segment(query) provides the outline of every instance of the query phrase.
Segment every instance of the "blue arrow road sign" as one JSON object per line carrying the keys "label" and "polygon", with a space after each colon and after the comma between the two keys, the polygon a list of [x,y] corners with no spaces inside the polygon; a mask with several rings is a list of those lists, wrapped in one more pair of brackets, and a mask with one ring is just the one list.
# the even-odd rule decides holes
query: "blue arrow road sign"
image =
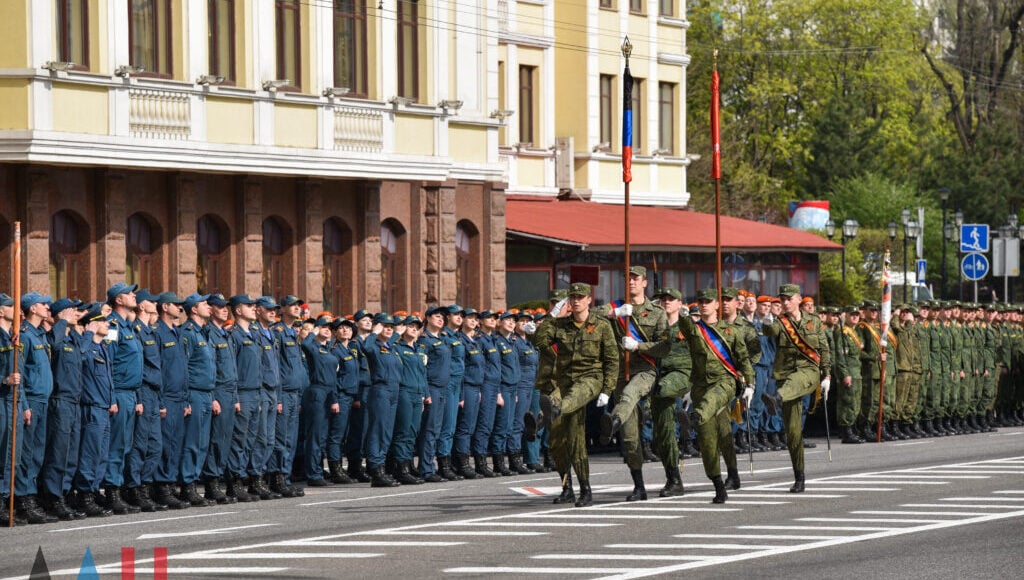
{"label": "blue arrow road sign", "polygon": [[926,279],[926,271],[927,263],[925,259],[918,259],[916,262],[916,283],[920,285],[925,283]]}
{"label": "blue arrow road sign", "polygon": [[989,261],[985,255],[978,253],[968,253],[963,258],[961,264],[962,273],[967,280],[976,281],[984,278],[989,271]]}
{"label": "blue arrow road sign", "polygon": [[987,253],[989,250],[989,224],[963,224],[961,227],[960,248],[960,252],[964,253],[973,252]]}

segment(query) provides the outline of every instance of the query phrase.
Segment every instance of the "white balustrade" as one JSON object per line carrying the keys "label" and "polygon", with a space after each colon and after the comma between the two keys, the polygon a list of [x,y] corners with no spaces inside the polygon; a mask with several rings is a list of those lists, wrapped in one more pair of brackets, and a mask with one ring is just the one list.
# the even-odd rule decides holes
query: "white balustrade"
{"label": "white balustrade", "polygon": [[343,106],[335,106],[334,111],[334,138],[335,150],[366,152],[380,152],[383,148],[383,114],[382,110]]}
{"label": "white balustrade", "polygon": [[191,115],[190,96],[185,93],[152,89],[132,88],[129,92],[129,133],[134,137],[150,139],[189,140],[191,132]]}

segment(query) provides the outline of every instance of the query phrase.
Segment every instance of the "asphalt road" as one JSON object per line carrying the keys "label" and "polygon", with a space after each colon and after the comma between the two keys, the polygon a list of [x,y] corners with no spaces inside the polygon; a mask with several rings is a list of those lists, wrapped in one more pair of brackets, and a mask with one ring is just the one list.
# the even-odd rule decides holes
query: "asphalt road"
{"label": "asphalt road", "polygon": [[656,498],[665,477],[659,463],[644,468],[652,500],[630,504],[622,501],[631,488],[628,471],[616,455],[592,457],[595,506],[580,509],[550,504],[560,485],[556,474],[543,474],[373,490],[365,484],[310,490],[304,498],[107,518],[0,530],[0,576],[27,578],[41,549],[51,576],[79,576],[87,548],[101,578],[122,578],[122,547],[133,547],[135,578],[153,578],[154,548],[166,548],[168,578],[437,578],[530,577],[619,578],[663,577],[848,578],[1021,577],[1024,566],[1024,428],[1001,429],[998,433],[857,446],[835,445],[829,463],[823,439],[807,456],[807,493],[790,495],[791,473],[786,452],[754,454],[755,476],[750,476],[745,456],[741,461],[743,489],[731,493],[726,505],[711,505],[712,490],[698,461],[688,459],[682,472],[687,495],[676,498]]}

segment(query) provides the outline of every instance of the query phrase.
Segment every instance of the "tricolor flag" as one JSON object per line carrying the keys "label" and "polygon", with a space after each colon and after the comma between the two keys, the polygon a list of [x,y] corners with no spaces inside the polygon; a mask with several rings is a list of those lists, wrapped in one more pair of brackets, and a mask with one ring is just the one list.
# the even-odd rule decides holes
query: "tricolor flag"
{"label": "tricolor flag", "polygon": [[887,332],[890,324],[892,307],[890,276],[890,266],[891,262],[889,249],[887,249],[884,256],[881,284],[882,284],[882,296],[880,316],[880,325],[881,345],[884,349],[888,343],[888,336]]}
{"label": "tricolor flag", "polygon": [[720,97],[719,76],[716,68],[712,74],[710,118],[712,147],[712,160],[711,179],[721,179],[721,156],[720,133]]}
{"label": "tricolor flag", "polygon": [[632,180],[631,172],[632,150],[632,125],[633,121],[632,110],[632,100],[633,78],[630,72],[627,60],[624,72],[623,91],[622,143],[622,155],[623,183],[630,183]]}

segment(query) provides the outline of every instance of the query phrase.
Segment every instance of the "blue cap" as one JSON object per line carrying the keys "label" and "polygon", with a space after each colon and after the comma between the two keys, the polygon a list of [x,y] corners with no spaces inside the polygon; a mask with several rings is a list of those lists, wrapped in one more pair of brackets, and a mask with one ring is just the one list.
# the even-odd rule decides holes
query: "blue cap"
{"label": "blue cap", "polygon": [[304,301],[300,298],[294,295],[287,295],[281,299],[280,304],[283,306],[290,306],[298,304],[302,304]]}
{"label": "blue cap", "polygon": [[379,313],[373,317],[374,324],[396,325],[396,321],[394,317],[388,313]]}
{"label": "blue cap", "polygon": [[464,317],[473,316],[478,316],[479,313],[474,309],[470,307],[469,307],[462,310],[462,313]]}
{"label": "blue cap", "polygon": [[133,293],[138,289],[138,285],[129,285],[124,282],[117,282],[107,290],[107,301],[112,302],[118,296],[122,294]]}
{"label": "blue cap", "polygon": [[211,306],[222,307],[228,306],[228,302],[224,295],[219,293],[211,294],[206,302]]}
{"label": "blue cap", "polygon": [[534,316],[532,312],[522,311],[517,315],[517,319],[526,319],[533,320]]}
{"label": "blue cap", "polygon": [[370,312],[364,309],[360,309],[353,316],[353,322],[357,322],[363,318],[368,317],[374,318],[374,315]]}
{"label": "blue cap", "polygon": [[56,316],[62,311],[68,308],[77,308],[81,303],[81,301],[69,299],[70,298],[61,298],[53,303],[51,306],[51,315]]}
{"label": "blue cap", "polygon": [[103,312],[104,303],[97,302],[92,304],[88,311],[83,316],[80,320],[80,323],[85,324],[96,321],[101,321],[107,319]]}
{"label": "blue cap", "polygon": [[179,297],[173,292],[167,291],[169,292],[164,292],[155,297],[157,304],[161,305],[164,304],[176,304],[180,305],[184,303],[185,299]]}
{"label": "blue cap", "polygon": [[542,320],[546,317],[549,316],[545,313],[538,313],[533,316],[533,320],[534,322],[538,322]]}
{"label": "blue cap", "polygon": [[459,314],[463,313],[463,309],[460,305],[456,304],[452,304],[447,307],[447,312],[450,314]]}
{"label": "blue cap", "polygon": [[355,326],[354,322],[344,317],[338,317],[329,325],[332,330],[337,330],[340,326],[344,325],[348,326],[354,330]]}
{"label": "blue cap", "polygon": [[187,311],[199,303],[204,302],[209,299],[209,295],[201,295],[197,293],[193,293],[184,299],[183,308]]}
{"label": "blue cap", "polygon": [[42,295],[37,292],[30,292],[21,296],[21,307],[23,311],[26,311],[34,305],[40,303],[46,303],[48,304],[52,302],[52,298],[50,296]]}
{"label": "blue cap", "polygon": [[499,320],[503,320],[509,318],[516,318],[519,313],[518,309],[511,309],[503,312],[498,316]]}
{"label": "blue cap", "polygon": [[238,294],[233,296],[229,299],[228,304],[233,308],[241,304],[252,305],[257,303],[256,299],[247,294]]}
{"label": "blue cap", "polygon": [[255,304],[260,307],[267,309],[274,309],[279,308],[279,304],[277,304],[273,297],[269,296],[261,296],[256,300]]}
{"label": "blue cap", "polygon": [[415,315],[411,315],[406,317],[402,323],[402,324],[406,325],[417,324],[421,326],[423,325],[423,320],[419,317]]}
{"label": "blue cap", "polygon": [[0,293],[0,306],[6,307],[7,306],[13,306],[14,302],[13,298],[5,293]]}
{"label": "blue cap", "polygon": [[315,326],[321,327],[324,326],[328,326],[332,323],[333,319],[329,316],[321,316],[315,320]]}
{"label": "blue cap", "polygon": [[492,310],[484,310],[480,312],[479,311],[478,318],[482,319],[496,316],[496,313],[491,311]]}
{"label": "blue cap", "polygon": [[449,311],[448,307],[438,305],[428,308],[424,314],[428,317],[434,314],[438,314],[447,315]]}
{"label": "blue cap", "polygon": [[136,298],[137,302],[145,301],[156,302],[158,295],[151,294],[148,289],[141,289],[136,292]]}

